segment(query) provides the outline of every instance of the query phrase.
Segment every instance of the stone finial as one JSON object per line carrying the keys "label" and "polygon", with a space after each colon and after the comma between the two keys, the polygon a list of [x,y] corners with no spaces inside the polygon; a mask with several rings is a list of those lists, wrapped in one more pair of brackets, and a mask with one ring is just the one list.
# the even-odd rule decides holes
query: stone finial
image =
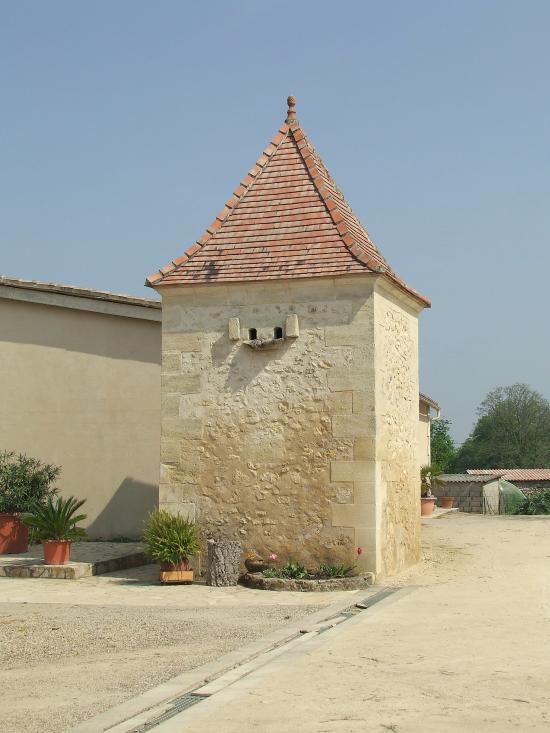
{"label": "stone finial", "polygon": [[294,96],[290,95],[287,99],[288,108],[287,115],[286,123],[289,124],[293,122],[297,122],[297,119],[295,109],[295,101],[296,101]]}

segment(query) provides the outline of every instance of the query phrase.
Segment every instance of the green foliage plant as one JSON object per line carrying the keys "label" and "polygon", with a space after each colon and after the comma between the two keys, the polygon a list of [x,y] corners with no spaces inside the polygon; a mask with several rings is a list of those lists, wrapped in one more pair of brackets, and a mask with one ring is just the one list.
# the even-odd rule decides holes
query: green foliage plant
{"label": "green foliage plant", "polygon": [[0,513],[15,514],[34,511],[36,505],[43,505],[58,492],[53,485],[60,473],[60,467],[44,463],[37,459],[29,457],[23,454],[18,455],[10,451],[0,451]]}
{"label": "green foliage plant", "polygon": [[306,578],[310,575],[305,567],[291,560],[289,560],[280,570],[280,577],[292,579],[302,579]]}
{"label": "green foliage plant", "polygon": [[334,565],[326,564],[320,565],[318,573],[317,572],[318,577],[327,579],[334,578],[343,578],[347,577],[351,574],[354,569],[354,566],[347,566],[339,564]]}
{"label": "green foliage plant", "polygon": [[175,515],[163,509],[157,509],[150,513],[145,522],[143,539],[146,553],[150,558],[158,562],[176,565],[195,555],[200,551],[201,545],[200,530],[196,524],[179,515]]}
{"label": "green foliage plant", "polygon": [[430,449],[432,462],[438,466],[444,473],[448,470],[456,454],[456,448],[453,440],[450,434],[451,421],[447,419],[442,418],[431,421],[430,436]]}
{"label": "green foliage plant", "polygon": [[477,410],[478,419],[470,435],[458,450],[449,468],[454,472],[461,472],[468,469],[515,468],[550,468],[550,402],[527,384],[518,383],[505,387],[498,387],[487,395]]}
{"label": "green foliage plant", "polygon": [[276,578],[281,577],[281,571],[275,568],[268,568],[263,571],[262,570],[262,575],[267,578]]}
{"label": "green foliage plant", "polygon": [[432,488],[438,488],[444,486],[444,481],[439,478],[442,472],[438,466],[432,463],[431,465],[422,466],[420,471],[421,487],[421,496],[426,497],[433,497]]}
{"label": "green foliage plant", "polygon": [[538,494],[534,494],[525,498],[517,507],[514,514],[519,515],[546,515],[550,514],[550,489],[546,489]]}
{"label": "green foliage plant", "polygon": [[85,530],[77,525],[85,519],[87,515],[77,513],[86,500],[78,500],[72,496],[67,498],[50,496],[43,505],[38,503],[31,512],[23,515],[23,522],[31,529],[34,540],[51,540],[60,541],[69,540],[74,542],[83,539],[86,535]]}

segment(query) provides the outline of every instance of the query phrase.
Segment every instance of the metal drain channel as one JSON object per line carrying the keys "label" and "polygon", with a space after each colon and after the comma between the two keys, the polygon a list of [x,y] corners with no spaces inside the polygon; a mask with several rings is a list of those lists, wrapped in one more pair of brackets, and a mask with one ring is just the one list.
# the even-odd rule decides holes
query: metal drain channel
{"label": "metal drain channel", "polygon": [[[147,733],[166,721],[174,717],[189,708],[202,701],[208,699],[208,697],[195,694],[191,691],[171,701],[171,707],[162,714],[131,730],[127,733]],[[377,603],[401,589],[397,587],[382,590],[347,608],[340,613],[339,616],[345,616],[349,619],[370,608]],[[316,633],[322,634],[334,627],[329,624]],[[287,639],[283,645],[291,641],[291,639]],[[330,622],[330,619],[326,619],[325,623]]]}
{"label": "metal drain channel", "polygon": [[148,721],[142,725],[133,729],[128,733],[147,733],[162,723],[170,719],[176,715],[182,712],[205,699],[187,692],[186,694],[173,700],[171,708],[161,715]]}

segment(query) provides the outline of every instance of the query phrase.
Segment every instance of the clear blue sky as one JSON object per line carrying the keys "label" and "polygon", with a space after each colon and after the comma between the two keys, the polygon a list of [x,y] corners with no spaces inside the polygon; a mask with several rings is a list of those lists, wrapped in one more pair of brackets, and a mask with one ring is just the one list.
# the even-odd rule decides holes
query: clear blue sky
{"label": "clear blue sky", "polygon": [[298,116],[346,196],[388,260],[407,281],[433,300],[433,308],[421,316],[421,387],[441,403],[459,441],[469,432],[477,403],[495,386],[525,380],[550,398],[550,341],[548,337],[550,188],[549,132],[550,4],[547,0],[375,1],[244,0],[196,2],[101,0],[86,2],[0,0],[0,273],[151,296],[155,293],[143,287],[144,277],[177,255],[202,233],[284,119],[286,95],[296,95]]}

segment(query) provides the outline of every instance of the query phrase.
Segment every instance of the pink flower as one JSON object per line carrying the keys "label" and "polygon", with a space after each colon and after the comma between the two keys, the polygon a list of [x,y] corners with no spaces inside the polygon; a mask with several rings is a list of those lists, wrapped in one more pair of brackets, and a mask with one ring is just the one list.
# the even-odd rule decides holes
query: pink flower
{"label": "pink flower", "polygon": [[360,555],[362,554],[364,550],[363,549],[362,547],[357,547],[357,554]]}
{"label": "pink flower", "polygon": [[269,559],[274,561],[277,560],[277,554],[273,553],[272,552],[269,556]]}

